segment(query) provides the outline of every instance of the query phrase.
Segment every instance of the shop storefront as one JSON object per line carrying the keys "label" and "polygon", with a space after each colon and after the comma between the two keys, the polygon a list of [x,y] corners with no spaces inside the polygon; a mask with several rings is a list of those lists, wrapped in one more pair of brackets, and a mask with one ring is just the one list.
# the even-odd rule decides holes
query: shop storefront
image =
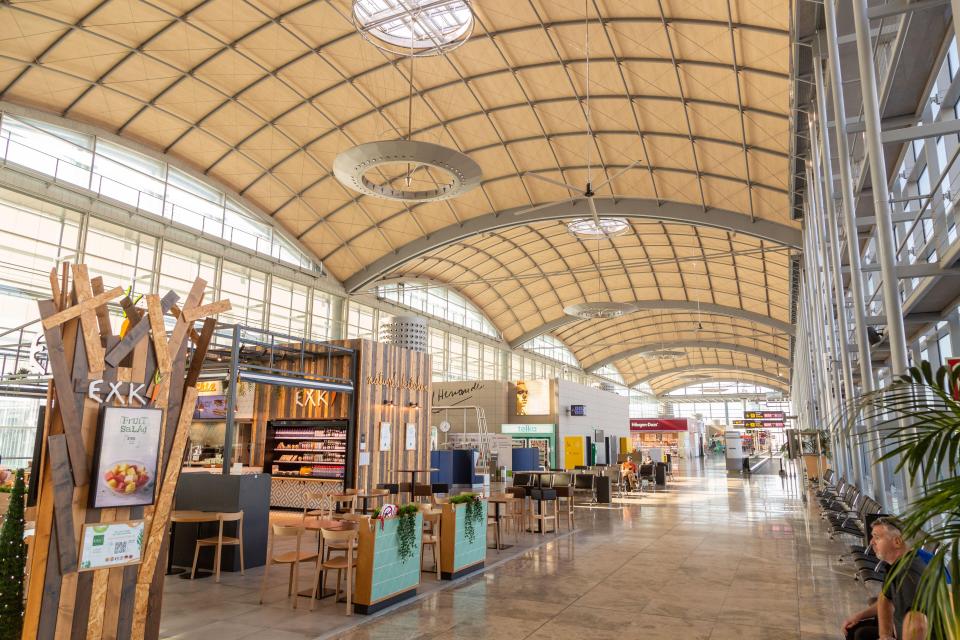
{"label": "shop storefront", "polygon": [[686,447],[686,437],[689,430],[688,418],[656,418],[654,419],[630,419],[629,424],[633,451],[638,451],[645,455],[664,454],[679,456],[682,449]]}
{"label": "shop storefront", "polygon": [[547,469],[556,468],[556,428],[554,424],[501,424],[501,434],[512,436],[514,448],[537,448],[540,452],[540,466]]}

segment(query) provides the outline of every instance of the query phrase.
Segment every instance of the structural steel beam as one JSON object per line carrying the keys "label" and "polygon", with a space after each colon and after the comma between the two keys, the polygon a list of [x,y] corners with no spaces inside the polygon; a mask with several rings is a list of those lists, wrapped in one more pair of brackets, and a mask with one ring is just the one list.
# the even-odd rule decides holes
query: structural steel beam
{"label": "structural steel beam", "polygon": [[[769,327],[789,335],[794,335],[794,327],[790,324],[759,313],[747,311],[742,308],[708,303],[699,303],[695,301],[673,300],[637,300],[630,303],[636,306],[638,311],[653,310],[687,311],[692,313],[699,312],[703,314],[724,316],[742,319]],[[538,336],[556,331],[560,327],[571,323],[583,321],[583,319],[566,315],[541,325],[526,332],[517,338],[508,342],[511,348],[518,348],[528,341]]]}
{"label": "structural steel beam", "polygon": [[[896,274],[899,279],[906,279],[926,277],[960,276],[960,269],[954,268],[943,268],[937,263],[917,263],[913,264],[901,264],[895,265]],[[881,270],[880,264],[868,264],[861,267],[861,272],[877,272]],[[842,269],[843,274],[849,274],[850,270],[846,265]]]}
{"label": "structural steel beam", "polygon": [[592,371],[617,361],[648,352],[664,349],[677,349],[692,348],[731,351],[751,355],[773,361],[786,367],[790,367],[791,363],[789,359],[767,351],[730,343],[689,340],[658,343],[653,343],[646,345],[630,348],[606,357],[595,363],[584,365],[585,369]]}
{"label": "structural steel beam", "polygon": [[[437,249],[485,232],[550,220],[591,216],[586,201],[580,200],[574,203],[564,202],[523,213],[529,206],[523,206],[475,217],[458,224],[449,225],[425,237],[413,241],[382,257],[346,279],[344,286],[351,293],[360,291],[408,261]],[[606,198],[594,197],[594,202],[600,215],[681,223],[725,229],[764,239],[788,247],[799,248],[802,242],[800,230],[784,224],[760,219],[751,222],[749,215],[721,209],[704,209],[697,205],[668,202],[660,203],[644,198]]]}
{"label": "structural steel beam", "polygon": [[691,371],[697,371],[705,373],[722,372],[729,372],[735,374],[729,379],[733,382],[736,378],[736,373],[741,373],[748,374],[770,380],[784,387],[789,388],[789,380],[776,375],[767,371],[749,368],[739,368],[729,365],[693,364],[656,372],[649,373],[629,383],[628,386],[635,386],[662,377]]}
{"label": "structural steel beam", "polygon": [[919,0],[912,2],[905,0],[895,0],[884,4],[876,5],[868,8],[868,16],[871,20],[892,17],[901,14],[907,13],[939,7],[949,4],[949,0]]}

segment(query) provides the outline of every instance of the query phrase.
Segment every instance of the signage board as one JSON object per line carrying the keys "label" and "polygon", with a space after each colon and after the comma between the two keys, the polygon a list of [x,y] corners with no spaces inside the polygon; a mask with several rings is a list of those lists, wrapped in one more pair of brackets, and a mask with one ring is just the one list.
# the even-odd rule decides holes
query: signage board
{"label": "signage board", "polygon": [[217,420],[222,421],[226,420],[227,410],[227,401],[225,395],[206,395],[204,396],[198,396],[196,407],[193,418],[196,420]]}
{"label": "signage board", "polygon": [[85,524],[82,533],[79,563],[79,571],[87,571],[142,563],[142,557],[144,530],[144,520],[130,520],[132,521],[97,524]]}
{"label": "signage board", "polygon": [[554,432],[554,424],[501,424],[501,434],[514,435],[541,434],[548,434],[552,435]]}
{"label": "signage board", "polygon": [[751,420],[778,420],[783,421],[785,418],[785,413],[782,411],[744,411],[744,419]]}
{"label": "signage board", "polygon": [[585,416],[585,405],[580,404],[576,405],[570,405],[570,416]]}
{"label": "signage board", "polygon": [[406,423],[405,440],[405,450],[410,451],[416,450],[417,446],[416,423]]}
{"label": "signage board", "polygon": [[784,421],[765,420],[732,420],[733,427],[751,429],[782,429],[786,427]]}
{"label": "signage board", "polygon": [[378,450],[382,452],[390,451],[391,447],[391,422],[380,422],[379,437],[379,443]]}
{"label": "signage board", "polygon": [[638,419],[630,419],[629,424],[631,432],[647,432],[670,431],[678,432],[683,431],[688,431],[688,420],[685,418],[666,418]]}
{"label": "signage board", "polygon": [[93,508],[107,508],[149,505],[154,503],[160,439],[163,423],[163,411],[159,409],[149,409],[125,407],[103,407],[97,444],[90,502]]}

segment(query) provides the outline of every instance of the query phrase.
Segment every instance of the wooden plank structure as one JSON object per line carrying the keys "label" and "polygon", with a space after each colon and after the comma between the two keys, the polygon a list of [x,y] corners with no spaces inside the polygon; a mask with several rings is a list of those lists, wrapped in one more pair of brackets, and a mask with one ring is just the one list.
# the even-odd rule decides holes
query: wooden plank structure
{"label": "wooden plank structure", "polygon": [[[145,307],[137,308],[128,297],[120,301],[130,321],[125,336],[113,336],[106,304],[124,295],[121,287],[105,290],[101,278],[90,279],[85,264],[50,270],[52,298],[39,303],[53,376],[45,420],[40,464],[33,478],[39,482],[35,536],[28,560],[30,575],[22,639],[138,640],[158,638],[163,581],[162,561],[167,545],[168,521],[196,399],[195,379],[202,362],[192,362],[189,386],[187,380],[188,337],[199,360],[203,360],[215,321],[207,316],[229,309],[229,300],[201,306],[205,282],[197,279],[169,337],[164,328],[163,315],[171,312],[179,296],[170,291],[162,298],[148,295]],[[86,394],[90,381],[101,379],[127,388],[131,384],[149,387],[147,407],[164,409],[154,504],[144,507],[91,509],[89,491],[96,491],[96,481],[90,483],[102,407],[123,405],[124,401],[115,397],[101,404]],[[116,567],[78,573],[79,546],[84,525],[141,519],[146,522],[141,564]],[[203,331],[197,334],[188,318],[205,319]]]}
{"label": "wooden plank structure", "polygon": [[[360,465],[356,455],[355,486],[364,489],[375,488],[378,483],[408,481],[409,475],[399,478],[396,469],[429,467],[431,386],[431,355],[384,343],[355,339],[333,343],[351,348],[357,353],[357,371],[354,397],[356,441],[347,444],[357,452],[362,441],[371,457],[369,465]],[[275,417],[292,418],[327,418],[347,416],[344,403],[350,400],[348,394],[328,393],[325,401],[316,404],[297,402],[299,389],[257,385],[254,406],[252,435],[255,467],[263,464],[267,421]],[[348,357],[333,357],[328,371],[325,357],[305,362],[305,374],[350,378]],[[378,450],[379,429],[382,422],[390,422],[392,434],[390,451],[384,452]],[[407,451],[405,447],[406,423],[416,424],[417,441],[416,450]],[[290,368],[301,368],[298,359],[289,363]],[[420,476],[417,482],[429,482],[428,476]],[[295,478],[284,481],[308,482]]]}

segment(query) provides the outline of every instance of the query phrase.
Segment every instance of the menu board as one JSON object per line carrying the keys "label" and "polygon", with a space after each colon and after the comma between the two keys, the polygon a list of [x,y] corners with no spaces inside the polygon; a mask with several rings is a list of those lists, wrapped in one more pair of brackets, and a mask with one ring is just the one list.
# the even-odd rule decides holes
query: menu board
{"label": "menu board", "polygon": [[155,496],[159,443],[163,421],[163,410],[122,407],[102,407],[92,483],[91,506],[97,508],[125,507],[153,504]]}
{"label": "menu board", "polygon": [[131,520],[133,521],[98,524],[84,524],[80,553],[79,572],[127,565],[139,564],[142,560],[144,520]]}
{"label": "menu board", "polygon": [[417,446],[416,423],[406,423],[405,444],[405,449],[409,451],[416,450]]}
{"label": "menu board", "polygon": [[391,447],[391,423],[387,422],[380,422],[379,439],[379,446],[378,448],[380,452],[390,451]]}
{"label": "menu board", "polygon": [[194,417],[195,420],[217,420],[222,421],[226,420],[227,408],[227,403],[226,396],[222,395],[207,395],[198,397]]}

